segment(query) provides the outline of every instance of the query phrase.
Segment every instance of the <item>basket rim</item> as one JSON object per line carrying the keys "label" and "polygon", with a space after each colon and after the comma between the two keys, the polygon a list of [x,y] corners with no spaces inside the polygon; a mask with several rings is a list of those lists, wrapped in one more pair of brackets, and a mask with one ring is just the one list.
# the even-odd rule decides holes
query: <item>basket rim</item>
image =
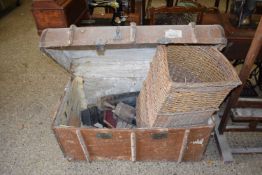
{"label": "basket rim", "polygon": [[[195,83],[187,82],[177,82],[171,81],[172,86],[173,87],[185,89],[188,88],[213,88],[215,87],[220,88],[224,88],[226,89],[232,87],[236,87],[242,84],[243,83],[239,80],[240,81],[228,81],[212,82]],[[169,79],[171,80],[171,78]]]}
{"label": "basket rim", "polygon": [[[213,49],[219,56],[219,58],[224,58],[219,60],[219,61],[223,62],[224,65],[230,68],[229,70],[231,74],[232,78],[231,79],[227,81],[225,80],[221,81],[207,82],[200,82],[202,83],[196,82],[179,82],[173,81],[170,75],[169,73],[168,75],[169,81],[173,82],[172,83],[172,86],[179,88],[183,88],[190,87],[194,88],[202,87],[206,87],[206,88],[210,87],[210,88],[215,86],[216,87],[236,87],[242,84],[242,83],[235,69],[226,57],[226,56],[221,53],[218,49],[218,48],[214,46],[210,46],[210,49]],[[168,54],[167,53],[167,49],[168,47],[161,45],[160,44],[159,48],[164,49],[165,54]],[[202,47],[199,45],[195,45],[191,47]],[[168,55],[164,55],[166,56]]]}
{"label": "basket rim", "polygon": [[204,112],[212,112],[214,113],[220,109],[218,108],[207,108],[209,109],[204,110],[206,109],[200,110],[187,111],[183,112],[169,112],[171,113],[165,112],[158,112],[157,115],[160,115],[171,116],[175,114],[175,115],[179,115],[179,114],[181,115],[186,114],[184,115],[189,114],[196,113],[200,113],[200,114]]}

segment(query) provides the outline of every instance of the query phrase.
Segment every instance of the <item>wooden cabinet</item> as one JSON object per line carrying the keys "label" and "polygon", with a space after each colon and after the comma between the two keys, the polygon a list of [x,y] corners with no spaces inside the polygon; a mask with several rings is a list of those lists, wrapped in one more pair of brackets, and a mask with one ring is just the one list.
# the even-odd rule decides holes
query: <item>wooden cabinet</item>
{"label": "wooden cabinet", "polygon": [[3,16],[9,12],[14,8],[15,8],[15,7],[20,5],[20,0],[0,0],[0,17]]}
{"label": "wooden cabinet", "polygon": [[77,24],[86,12],[87,8],[85,0],[34,0],[32,6],[32,11],[35,21],[37,29],[39,35],[46,28],[57,28],[68,27],[72,24]]}

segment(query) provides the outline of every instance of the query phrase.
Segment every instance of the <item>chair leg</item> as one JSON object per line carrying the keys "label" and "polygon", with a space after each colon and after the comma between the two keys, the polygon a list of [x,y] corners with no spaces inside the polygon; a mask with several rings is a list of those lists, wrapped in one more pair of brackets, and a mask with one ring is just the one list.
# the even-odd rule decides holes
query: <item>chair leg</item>
{"label": "chair leg", "polygon": [[218,8],[220,3],[220,0],[215,0],[215,5],[214,6]]}
{"label": "chair leg", "polygon": [[169,7],[173,7],[173,0],[166,0],[166,6]]}
{"label": "chair leg", "polygon": [[148,0],[146,7],[146,12],[152,5],[152,0]]}
{"label": "chair leg", "polygon": [[177,6],[178,0],[175,0],[174,6]]}
{"label": "chair leg", "polygon": [[16,6],[20,6],[21,2],[20,4],[20,0],[16,0]]}
{"label": "chair leg", "polygon": [[231,0],[227,0],[226,3],[226,8],[225,12],[227,13],[229,5],[229,1]]}

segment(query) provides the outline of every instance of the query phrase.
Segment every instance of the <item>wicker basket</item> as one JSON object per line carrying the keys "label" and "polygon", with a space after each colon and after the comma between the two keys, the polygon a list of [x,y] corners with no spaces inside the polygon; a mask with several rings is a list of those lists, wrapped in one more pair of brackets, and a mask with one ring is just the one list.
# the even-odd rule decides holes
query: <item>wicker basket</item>
{"label": "wicker basket", "polygon": [[215,48],[207,46],[188,46],[174,45],[172,46],[158,46],[155,56],[151,64],[144,86],[141,90],[138,100],[138,104],[137,111],[140,111],[137,115],[139,127],[170,127],[200,124],[206,122],[211,115],[217,110],[227,95],[232,89],[241,84],[237,74],[228,60]]}

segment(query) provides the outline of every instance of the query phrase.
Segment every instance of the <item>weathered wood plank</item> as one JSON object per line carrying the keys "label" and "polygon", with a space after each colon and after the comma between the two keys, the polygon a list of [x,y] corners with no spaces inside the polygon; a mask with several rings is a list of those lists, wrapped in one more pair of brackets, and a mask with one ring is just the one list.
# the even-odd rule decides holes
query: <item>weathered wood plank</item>
{"label": "weathered wood plank", "polygon": [[231,150],[232,154],[247,154],[258,153],[262,153],[262,147],[253,148],[251,147],[249,148],[232,148]]}
{"label": "weathered wood plank", "polygon": [[224,163],[230,163],[234,161],[232,154],[232,151],[227,141],[225,134],[220,134],[218,130],[218,125],[220,122],[220,120],[217,115],[215,130],[215,139],[217,143],[218,149],[222,157]]}
{"label": "weathered wood plank", "polygon": [[84,88],[86,99],[87,104],[93,104],[97,102],[97,99],[103,96],[122,93],[140,91],[143,82],[147,74],[149,67],[149,65],[155,53],[155,48],[135,48],[131,49],[110,49],[106,50],[105,55],[98,56],[95,50],[71,50],[47,49],[46,52],[61,65],[66,69],[71,72],[75,75],[83,78],[85,82],[84,84]]}
{"label": "weathered wood plank", "polygon": [[[82,128],[81,131],[82,135],[88,151],[89,151],[90,157],[91,160],[98,159],[102,160],[103,159],[110,159],[127,160],[131,160],[131,143],[130,138],[131,130],[116,130],[110,129],[112,130],[106,129],[108,130],[87,129]],[[99,133],[101,133],[105,135],[101,137],[100,137]]]}
{"label": "weathered wood plank", "polygon": [[262,99],[260,98],[239,98],[238,103],[237,101],[236,107],[241,108],[262,108]]}
{"label": "weathered wood plank", "polygon": [[232,108],[232,113],[234,120],[243,121],[262,121],[262,109],[252,108],[234,108],[233,110]]}
{"label": "weathered wood plank", "polygon": [[[154,26],[135,26],[135,40],[131,39],[130,34],[130,30],[133,30],[133,27],[127,26],[115,27],[86,27],[76,28],[72,31],[66,28],[54,29],[48,29],[43,32],[41,36],[40,43],[40,47],[44,48],[68,46],[92,46],[96,45],[98,41],[105,43],[109,45],[124,45],[139,44],[143,44],[150,45],[148,44],[166,43],[174,43],[183,44],[189,43],[210,44],[218,45],[219,44],[226,45],[226,40],[224,36],[223,28],[219,25],[196,25],[193,29],[192,25],[156,25]],[[68,42],[69,38],[70,32],[74,32],[74,37],[71,43]],[[174,33],[179,33],[179,35],[171,36],[167,34],[167,31],[171,31]],[[119,33],[120,39],[116,39],[117,32]],[[89,38],[85,40],[83,38]]]}
{"label": "weathered wood plank", "polygon": [[68,105],[67,101],[68,102],[71,95],[72,88],[72,84],[71,79],[67,84],[64,91],[64,94],[60,102],[59,108],[57,110],[55,118],[53,123],[53,127],[55,127],[61,125],[66,125],[68,120],[69,115],[67,109],[68,111]]}
{"label": "weathered wood plank", "polygon": [[166,160],[177,161],[179,156],[180,150],[181,147],[184,134],[184,129],[164,130],[166,129],[158,130],[154,130],[150,129],[152,130],[143,130],[145,131],[140,130],[136,131],[137,143],[137,160]]}
{"label": "weathered wood plank", "polygon": [[181,148],[178,160],[179,164],[182,160],[188,143],[188,137],[190,130],[188,129],[186,129],[184,135]]}
{"label": "weathered wood plank", "polygon": [[86,160],[86,158],[83,151],[79,141],[77,137],[76,130],[76,128],[68,127],[56,127],[58,128],[54,128],[54,132],[60,146],[65,156],[69,161],[74,160]]}
{"label": "weathered wood plank", "polygon": [[81,118],[80,120],[81,112],[82,110],[86,109],[87,105],[85,96],[83,83],[83,79],[79,77],[77,77],[73,80],[72,84],[72,88],[71,95],[67,103],[68,112],[69,116],[67,124],[69,126],[73,126],[77,127],[81,126]]}
{"label": "weathered wood plank", "polygon": [[105,78],[109,77],[109,78],[113,77],[117,78],[117,77],[121,78],[134,77],[143,77],[146,75],[149,68],[149,64],[151,61],[155,53],[155,48],[144,48],[142,49],[112,49],[106,50],[105,55],[100,55],[98,56],[95,50],[84,53],[86,56],[85,58],[81,57],[78,59],[74,59],[72,65],[72,70],[75,75],[85,77],[87,78],[92,77],[101,77]]}
{"label": "weathered wood plank", "polygon": [[[227,125],[225,129],[225,131],[230,131],[234,132],[232,131],[239,132],[250,132],[251,130],[249,124],[250,123],[245,123],[246,125],[235,124],[233,125]],[[261,125],[257,125],[255,131],[259,131],[260,132],[262,131],[262,127]]]}
{"label": "weathered wood plank", "polygon": [[136,136],[135,132],[131,132],[131,138],[130,136],[131,142],[131,159],[133,162],[136,161]]}
{"label": "weathered wood plank", "polygon": [[76,129],[76,134],[78,139],[83,152],[85,157],[87,161],[92,162],[90,160],[90,156],[86,146],[84,142],[83,137],[80,131],[80,129]]}
{"label": "weathered wood plank", "polygon": [[188,141],[187,148],[184,154],[183,161],[200,161],[202,158],[209,140],[211,132],[213,131],[214,125],[213,125],[208,128],[202,127],[204,128],[190,128],[190,132],[188,137]]}

